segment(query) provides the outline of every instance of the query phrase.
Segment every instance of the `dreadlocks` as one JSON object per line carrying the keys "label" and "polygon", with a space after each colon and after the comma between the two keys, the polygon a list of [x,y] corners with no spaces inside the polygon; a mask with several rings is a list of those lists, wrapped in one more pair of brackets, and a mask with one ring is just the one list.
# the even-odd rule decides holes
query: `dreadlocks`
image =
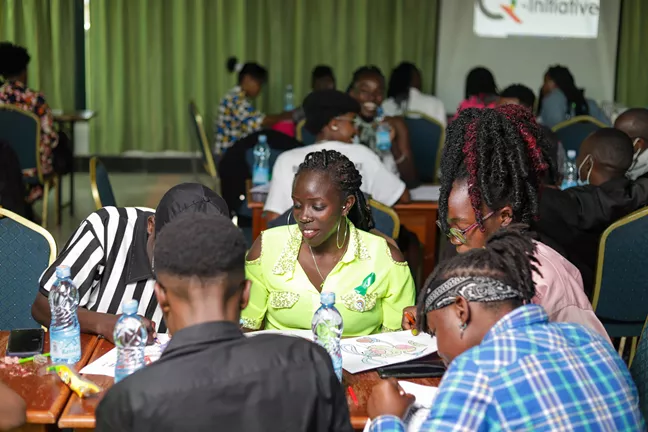
{"label": "dreadlocks", "polygon": [[501,229],[496,232],[488,239],[485,248],[477,248],[456,256],[439,264],[432,275],[427,279],[422,289],[417,302],[417,322],[421,331],[427,331],[427,320],[425,316],[425,309],[426,299],[434,293],[434,288],[441,282],[454,277],[486,277],[498,280],[512,287],[520,294],[520,298],[507,300],[517,307],[524,302],[530,302],[535,295],[535,286],[533,280],[533,271],[539,273],[537,260],[534,256],[536,246],[526,232],[527,226],[520,224],[514,224],[505,229]]}
{"label": "dreadlocks", "polygon": [[514,222],[529,223],[538,212],[539,200],[539,189],[548,166],[543,157],[539,141],[541,134],[540,129],[529,110],[517,105],[506,105],[491,109],[466,109],[449,126],[441,163],[441,187],[439,203],[439,220],[447,231],[448,199],[455,180],[467,180],[470,199],[479,227],[483,228],[482,204],[486,204],[490,209],[497,210],[508,204],[512,207]]}
{"label": "dreadlocks", "polygon": [[305,171],[318,171],[328,173],[330,178],[345,199],[349,196],[354,196],[356,203],[350,210],[348,214],[349,219],[359,230],[368,231],[374,228],[370,207],[366,201],[364,195],[360,189],[362,182],[362,177],[354,164],[345,156],[339,152],[332,150],[321,150],[323,151],[312,152],[307,155],[304,161],[299,167],[297,172],[295,178],[301,173]]}

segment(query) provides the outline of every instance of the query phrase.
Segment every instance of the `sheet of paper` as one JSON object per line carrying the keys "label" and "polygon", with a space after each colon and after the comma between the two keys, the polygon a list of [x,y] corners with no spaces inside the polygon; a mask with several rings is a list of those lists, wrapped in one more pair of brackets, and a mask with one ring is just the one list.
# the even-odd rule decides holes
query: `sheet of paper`
{"label": "sheet of paper", "polygon": [[[102,375],[114,377],[114,371],[117,358],[117,349],[115,348],[82,369],[81,369],[80,373],[85,374]],[[152,345],[145,347],[145,353],[146,365],[158,360],[169,341],[171,337],[167,334],[157,334],[157,341]]]}
{"label": "sheet of paper", "polygon": [[[406,381],[399,381],[399,385],[408,393],[416,396],[416,401],[413,406],[409,409],[403,420],[407,432],[413,432],[420,431],[423,424],[427,418],[432,405],[438,391],[438,387],[420,385]],[[370,432],[371,420],[368,420],[364,428],[364,432]]]}
{"label": "sheet of paper", "polygon": [[356,373],[380,367],[404,362],[419,358],[435,352],[437,348],[436,339],[425,333],[414,336],[410,330],[397,332],[385,333],[346,339],[342,339],[341,344],[344,369],[351,373]]}
{"label": "sheet of paper", "polygon": [[438,201],[440,194],[440,185],[423,185],[416,188],[410,190],[411,201]]}
{"label": "sheet of paper", "polygon": [[246,336],[250,337],[258,335],[269,334],[276,334],[296,337],[300,337],[312,341],[313,339],[313,335],[311,330],[262,330],[253,332],[245,333]]}

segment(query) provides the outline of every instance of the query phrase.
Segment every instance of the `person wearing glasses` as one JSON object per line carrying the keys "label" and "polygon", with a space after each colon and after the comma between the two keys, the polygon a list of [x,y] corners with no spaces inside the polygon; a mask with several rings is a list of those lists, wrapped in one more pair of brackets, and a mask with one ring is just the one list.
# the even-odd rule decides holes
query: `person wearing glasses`
{"label": "person wearing glasses", "polygon": [[362,191],[370,194],[372,198],[388,206],[392,206],[398,202],[409,202],[409,193],[404,182],[386,168],[377,155],[367,147],[352,142],[356,132],[354,120],[360,109],[358,102],[344,92],[332,90],[313,91],[305,99],[303,105],[306,117],[305,128],[316,136],[317,143],[283,152],[277,159],[273,167],[271,184],[264,208],[268,220],[273,220],[291,209],[293,204],[291,194],[295,173],[307,154],[325,149],[340,152],[353,162],[362,177]]}
{"label": "person wearing glasses", "polygon": [[[548,167],[541,150],[542,131],[529,110],[517,105],[505,105],[490,109],[466,109],[449,126],[441,163],[442,176],[439,203],[439,225],[459,254],[464,253],[476,248],[483,248],[488,237],[497,230],[515,223],[532,224],[539,214],[540,188]],[[578,323],[587,326],[609,339],[605,329],[594,313],[584,290],[581,274],[577,268],[552,248],[536,240],[535,257],[539,263],[538,273],[534,273],[536,293],[531,302],[543,306],[551,321]],[[410,325],[404,316],[403,326],[408,329]]]}
{"label": "person wearing glasses", "polygon": [[[348,92],[360,105],[360,111],[354,122],[358,132],[357,141],[368,147],[378,155],[391,172],[400,176],[410,188],[418,184],[418,176],[412,155],[409,139],[409,133],[406,125],[402,117],[386,117],[380,108],[384,100],[385,88],[385,79],[380,69],[374,66],[364,66],[354,72]],[[388,126],[391,143],[391,149],[386,151],[380,150],[377,146],[377,131],[380,124]]]}

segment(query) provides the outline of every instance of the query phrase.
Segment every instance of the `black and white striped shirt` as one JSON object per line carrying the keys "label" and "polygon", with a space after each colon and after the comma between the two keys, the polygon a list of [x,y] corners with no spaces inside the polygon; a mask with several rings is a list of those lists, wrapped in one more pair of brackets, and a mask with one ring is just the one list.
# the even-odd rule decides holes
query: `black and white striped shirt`
{"label": "black and white striped shirt", "polygon": [[166,326],[154,292],[155,281],[147,251],[147,218],[154,215],[154,211],[150,209],[132,207],[128,208],[106,207],[93,213],[83,221],[54,263],[42,274],[40,282],[40,292],[47,296],[56,279],[55,268],[59,265],[66,265],[70,267],[73,280],[79,291],[80,306],[91,311],[114,314],[121,314],[123,302],[133,299],[139,300],[139,314],[155,321],[158,332],[166,333]]}

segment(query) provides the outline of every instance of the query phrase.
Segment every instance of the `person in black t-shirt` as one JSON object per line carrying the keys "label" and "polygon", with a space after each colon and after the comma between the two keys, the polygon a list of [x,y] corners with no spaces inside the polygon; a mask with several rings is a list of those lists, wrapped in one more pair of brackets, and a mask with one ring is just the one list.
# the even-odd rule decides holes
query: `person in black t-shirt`
{"label": "person in black t-shirt", "polygon": [[245,278],[246,243],[240,230],[225,216],[194,213],[180,216],[168,223],[159,233],[154,250],[156,286],[155,293],[172,337],[171,341],[159,360],[119,382],[108,391],[97,410],[97,431],[194,431],[261,431],[314,432],[351,431],[348,407],[343,389],[334,372],[330,357],[323,348],[302,338],[270,334],[245,337],[239,327],[240,311],[248,304],[250,284]]}

